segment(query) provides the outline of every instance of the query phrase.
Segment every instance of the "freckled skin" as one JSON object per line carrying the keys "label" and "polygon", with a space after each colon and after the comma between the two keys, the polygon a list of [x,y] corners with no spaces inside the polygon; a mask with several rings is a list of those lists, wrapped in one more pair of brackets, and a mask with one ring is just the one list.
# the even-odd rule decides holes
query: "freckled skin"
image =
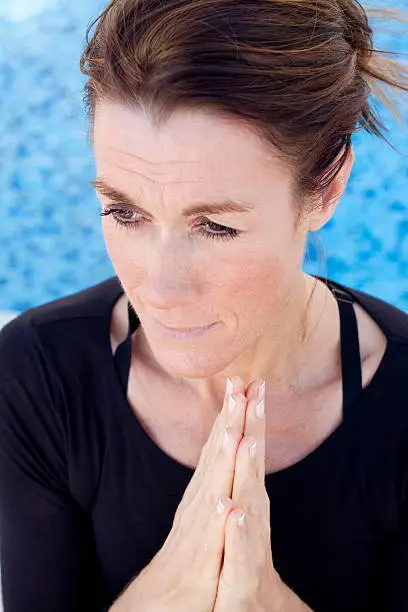
{"label": "freckled skin", "polygon": [[[116,272],[141,321],[144,336],[156,361],[173,377],[180,377],[204,396],[211,391],[222,397],[226,375],[238,375],[248,382],[258,376],[283,376],[288,353],[299,343],[300,323],[314,280],[303,273],[302,267],[307,231],[321,228],[333,214],[336,204],[307,215],[296,226],[290,189],[294,178],[270,148],[244,124],[205,113],[181,112],[173,115],[169,122],[155,130],[146,114],[102,102],[96,109],[94,147],[98,175],[139,203],[152,216],[138,227],[129,230],[117,226],[111,216],[103,217],[103,232],[108,252]],[[242,199],[254,205],[251,212],[204,216],[208,221],[239,230],[241,234],[234,239],[214,241],[201,236],[197,229],[203,217],[183,219],[182,210],[197,202],[223,200],[227,197]],[[217,327],[193,341],[185,342],[163,339],[151,324],[151,315],[170,326],[205,325],[218,321]],[[344,189],[351,166],[338,179]],[[107,206],[108,200],[100,195],[102,207]]]}

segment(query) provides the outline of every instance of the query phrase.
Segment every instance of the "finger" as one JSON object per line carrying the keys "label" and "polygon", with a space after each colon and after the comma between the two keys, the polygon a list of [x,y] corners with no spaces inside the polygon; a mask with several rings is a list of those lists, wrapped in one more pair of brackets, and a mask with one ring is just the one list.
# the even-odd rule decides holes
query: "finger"
{"label": "finger", "polygon": [[226,427],[233,427],[239,425],[240,419],[233,418],[233,415],[238,416],[238,412],[231,413],[229,409],[230,405],[229,401],[231,396],[236,400],[237,395],[244,395],[245,388],[244,384],[240,377],[236,376],[230,378],[227,378],[225,392],[221,409],[215,421],[209,437],[203,449],[204,452],[201,454],[197,469],[209,459],[213,458],[218,447],[219,439]]}
{"label": "finger", "polygon": [[245,390],[245,394],[248,400],[258,393],[258,389],[261,384],[262,384],[263,380],[264,379],[258,378],[250,382],[247,386]]}
{"label": "finger", "polygon": [[256,482],[264,484],[265,478],[265,443],[266,429],[265,406],[265,384],[258,385],[257,394],[253,394],[247,403],[246,416],[244,431],[244,437],[240,445],[244,444],[248,439],[256,442],[254,461],[249,464],[247,460],[247,454],[245,449],[238,448],[234,481],[233,502],[239,505],[244,498],[246,483],[252,484],[254,478]]}
{"label": "finger", "polygon": [[[265,469],[265,459],[250,452],[251,444],[255,438],[243,438],[239,446],[236,459],[236,468],[232,498],[235,509],[229,513],[225,529],[225,539],[224,562],[221,577],[223,586],[233,588],[232,595],[251,593],[256,584],[257,573],[264,571],[265,560],[271,555],[270,520],[270,504],[264,481]],[[244,518],[242,524],[238,521],[240,517]],[[259,459],[261,464],[261,469],[259,469]]]}
{"label": "finger", "polygon": [[[245,430],[245,435],[240,442],[237,453],[232,498],[235,510],[228,515],[225,531],[225,539],[224,562],[221,577],[226,589],[230,586],[243,591],[248,588],[250,593],[252,579],[257,567],[261,567],[262,561],[265,557],[265,550],[271,550],[270,537],[270,517],[269,498],[266,491],[265,484],[265,411],[256,410],[260,403],[264,405],[265,385],[258,385],[257,393],[252,389],[251,398],[247,404]],[[245,513],[243,526],[237,525],[237,519],[242,509]],[[256,446],[249,444],[256,441]],[[251,445],[254,452],[250,452]]]}
{"label": "finger", "polygon": [[[208,491],[210,506],[214,500],[214,495],[233,497],[234,479],[236,475],[236,463],[237,453],[244,431],[253,431],[252,437],[255,437],[255,430],[260,439],[258,443],[261,448],[261,458],[256,465],[257,475],[264,483],[265,471],[265,420],[255,416],[255,407],[259,408],[257,399],[264,400],[265,390],[265,384],[258,384],[258,395],[252,398],[252,420],[256,421],[255,425],[248,422],[248,408],[245,395],[233,392],[230,397],[234,400],[235,408],[232,412],[228,407],[228,390],[236,391],[231,385],[227,385],[227,391],[220,422],[227,427],[218,431],[218,441],[215,437],[217,447],[206,461],[206,467],[200,483],[203,492]],[[230,438],[227,446],[222,446],[226,441],[226,437]],[[238,377],[237,383],[242,386],[242,381]],[[264,458],[262,463],[262,453]]]}
{"label": "finger", "polygon": [[[209,492],[211,509],[214,504],[211,503],[216,495],[231,496],[232,481],[236,451],[244,429],[246,406],[246,399],[243,393],[244,385],[240,377],[233,377],[227,384],[222,408],[216,420],[209,438],[203,448],[196,470],[185,491],[181,504],[182,508],[191,503],[197,495],[199,490],[205,489]],[[229,410],[229,400],[232,395],[235,405],[235,410],[232,414]],[[226,428],[230,437],[230,443],[227,447],[223,446],[225,435]]]}
{"label": "finger", "polygon": [[241,508],[236,508],[228,514],[225,529],[224,559],[220,577],[220,584],[217,592],[222,593],[224,603],[245,600],[247,595],[252,595],[257,591],[262,574],[271,566],[271,556],[270,523],[261,525],[258,517]]}
{"label": "finger", "polygon": [[[200,559],[206,580],[211,580],[220,569],[223,556],[225,570],[223,580],[241,590],[247,585],[250,593],[254,567],[261,567],[265,554],[265,547],[271,550],[269,530],[270,526],[269,500],[265,487],[265,418],[255,410],[260,401],[264,403],[265,387],[260,380],[250,388],[251,399],[243,413],[236,409],[236,423],[248,431],[254,432],[261,441],[260,452],[253,454],[247,442],[259,441],[254,437],[235,439],[238,443],[233,462],[229,464],[232,489],[232,500],[227,497],[224,524],[212,515],[207,529],[210,539],[209,549],[210,555]],[[240,509],[244,508],[247,515],[248,525],[238,526],[237,519],[240,513]],[[217,467],[224,471],[225,478],[229,468],[222,468],[222,461],[218,460]],[[217,568],[211,563],[213,559],[217,558]],[[228,415],[225,420],[228,424]],[[238,510],[233,510],[238,505]],[[235,417],[230,415],[231,420]]]}
{"label": "finger", "polygon": [[[234,400],[234,410],[230,410],[227,404],[229,398],[224,402],[223,413],[220,419],[221,426],[214,438],[216,446],[212,457],[207,458],[203,467],[201,476],[196,485],[191,491],[196,496],[192,500],[188,511],[190,520],[201,526],[200,538],[205,539],[195,558],[198,572],[205,584],[213,580],[218,579],[223,555],[225,536],[225,523],[229,512],[232,508],[231,496],[235,469],[235,461],[237,449],[241,439],[245,421],[246,399],[243,393],[232,392],[231,396]],[[229,385],[228,391],[235,391]],[[224,436],[227,431],[229,440]]]}
{"label": "finger", "polygon": [[198,576],[199,578],[198,586],[208,587],[208,585],[219,580],[221,566],[224,554],[225,532],[226,524],[229,515],[233,509],[232,499],[227,497],[222,497],[217,504],[211,513],[210,518],[202,534],[203,539],[203,543],[194,559],[193,575]]}
{"label": "finger", "polygon": [[[250,548],[246,525],[247,517],[243,509],[239,508],[235,508],[230,512],[226,521],[225,532],[224,561],[220,577],[220,583],[219,590],[222,594],[224,602],[238,600],[241,593],[241,588],[244,592],[251,578],[251,574],[254,554],[254,550]],[[236,591],[239,584],[240,592]]]}

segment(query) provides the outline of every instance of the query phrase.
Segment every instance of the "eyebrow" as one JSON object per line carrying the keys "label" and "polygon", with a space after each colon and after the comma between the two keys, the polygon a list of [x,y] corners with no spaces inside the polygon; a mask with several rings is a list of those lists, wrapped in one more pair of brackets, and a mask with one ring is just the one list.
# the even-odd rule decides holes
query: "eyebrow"
{"label": "eyebrow", "polygon": [[[213,215],[229,213],[248,213],[255,208],[248,203],[235,201],[227,198],[220,202],[216,203],[199,203],[186,209],[182,213],[183,217],[187,218],[194,215],[201,214],[209,214]],[[98,193],[108,198],[115,203],[129,206],[135,209],[141,214],[151,215],[143,209],[125,193],[111,186],[104,180],[100,178],[90,181]]]}

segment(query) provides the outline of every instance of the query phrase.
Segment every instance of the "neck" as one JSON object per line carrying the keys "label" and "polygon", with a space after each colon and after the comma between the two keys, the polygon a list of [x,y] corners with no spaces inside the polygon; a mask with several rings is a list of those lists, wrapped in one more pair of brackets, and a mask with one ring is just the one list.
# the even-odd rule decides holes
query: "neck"
{"label": "neck", "polygon": [[288,293],[279,310],[271,319],[271,325],[260,338],[256,339],[237,359],[221,372],[211,377],[199,379],[176,379],[177,387],[184,386],[186,391],[193,397],[196,404],[214,408],[214,412],[219,412],[224,397],[226,376],[240,376],[246,387],[252,380],[261,378],[266,380],[267,394],[281,397],[297,393],[314,383],[310,380],[311,366],[315,371],[316,353],[321,352],[322,345],[329,341],[325,336],[324,325],[321,324],[330,293],[323,283],[308,275],[302,273],[296,286]]}
{"label": "neck", "polygon": [[[302,375],[314,349],[312,347],[324,310],[327,297],[327,291],[324,285],[312,277],[302,274],[295,288],[290,291],[280,308],[273,318],[271,325],[265,332],[262,337],[249,347],[247,353],[243,355],[223,373],[223,380],[227,376],[239,375],[246,385],[256,378],[266,379],[266,388],[278,395],[283,395],[301,388],[303,382]],[[221,399],[224,393],[220,393]]]}

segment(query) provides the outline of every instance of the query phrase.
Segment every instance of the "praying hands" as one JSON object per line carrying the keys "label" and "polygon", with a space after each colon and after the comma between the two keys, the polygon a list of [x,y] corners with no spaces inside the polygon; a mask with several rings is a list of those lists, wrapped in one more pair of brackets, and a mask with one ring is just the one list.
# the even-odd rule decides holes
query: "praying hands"
{"label": "praying hands", "polygon": [[203,449],[195,472],[176,511],[172,529],[163,546],[151,562],[128,587],[109,612],[130,612],[142,610],[160,612],[273,612],[310,612],[310,608],[281,580],[273,565],[270,532],[270,501],[265,488],[265,384],[258,380],[252,381],[246,389],[238,376],[228,381],[222,409],[217,417],[211,433]]}
{"label": "praying hands", "polygon": [[214,612],[228,612],[232,610],[239,612],[306,612],[311,610],[282,582],[273,565],[270,532],[270,502],[265,486],[265,383],[261,384],[252,382],[245,391],[245,397],[239,396],[231,405],[233,423],[231,433],[233,440],[229,442],[238,446],[232,492],[232,508],[226,521],[224,558],[219,580]]}

